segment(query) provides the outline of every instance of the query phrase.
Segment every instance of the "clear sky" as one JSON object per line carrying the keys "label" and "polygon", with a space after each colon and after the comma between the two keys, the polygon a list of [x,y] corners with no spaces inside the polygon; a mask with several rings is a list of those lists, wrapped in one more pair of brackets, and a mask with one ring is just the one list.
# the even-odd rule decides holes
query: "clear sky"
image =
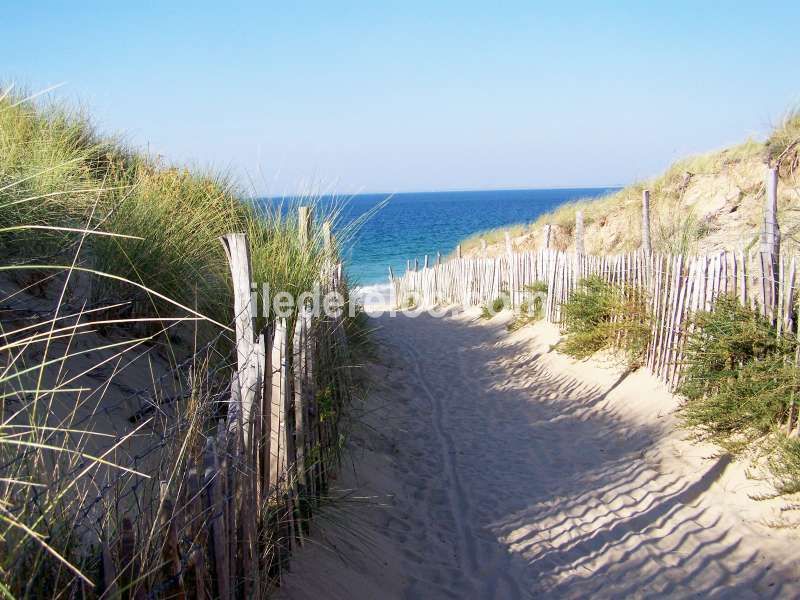
{"label": "clear sky", "polygon": [[257,2],[37,2],[7,2],[0,10],[0,78],[35,90],[66,81],[56,94],[89,107],[101,129],[175,161],[233,172],[260,194],[295,193],[307,182],[340,192],[616,185],[657,174],[677,157],[762,135],[786,110],[800,102],[800,2],[613,2],[599,8],[594,2],[385,1]]}

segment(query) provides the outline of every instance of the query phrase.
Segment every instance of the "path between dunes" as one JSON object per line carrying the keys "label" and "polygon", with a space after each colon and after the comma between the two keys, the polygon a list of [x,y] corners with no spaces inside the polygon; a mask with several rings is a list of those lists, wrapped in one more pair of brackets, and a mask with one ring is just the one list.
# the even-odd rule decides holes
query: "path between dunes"
{"label": "path between dunes", "polygon": [[797,546],[796,531],[766,527],[764,522],[777,518],[785,500],[755,501],[750,496],[767,491],[763,484],[745,476],[745,468],[716,454],[711,446],[690,444],[674,426],[676,401],[646,372],[627,375],[598,361],[575,362],[551,350],[559,332],[545,323],[507,334],[502,316],[487,323],[469,311],[440,318],[374,317],[382,363],[371,367],[377,386],[362,405],[356,405],[348,456],[335,493],[344,497],[319,514],[313,537],[298,554],[279,594],[281,598],[555,598],[692,597],[773,598],[800,597],[800,579],[791,555]]}

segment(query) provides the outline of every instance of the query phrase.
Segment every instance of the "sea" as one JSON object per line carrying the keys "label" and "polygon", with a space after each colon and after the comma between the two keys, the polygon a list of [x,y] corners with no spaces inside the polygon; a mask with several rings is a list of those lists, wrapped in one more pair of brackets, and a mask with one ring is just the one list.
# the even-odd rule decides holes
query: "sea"
{"label": "sea", "polygon": [[[388,297],[389,266],[397,276],[404,274],[407,260],[419,259],[421,266],[426,254],[435,259],[437,251],[444,257],[452,252],[460,241],[476,233],[508,225],[533,222],[541,215],[568,201],[602,196],[620,189],[615,187],[599,188],[572,188],[426,192],[383,194],[362,194],[345,197],[324,196],[315,200],[323,213],[334,206],[338,214],[334,228],[334,235],[338,230],[343,241],[342,253],[349,282],[364,294]],[[272,203],[276,199],[263,199]]]}

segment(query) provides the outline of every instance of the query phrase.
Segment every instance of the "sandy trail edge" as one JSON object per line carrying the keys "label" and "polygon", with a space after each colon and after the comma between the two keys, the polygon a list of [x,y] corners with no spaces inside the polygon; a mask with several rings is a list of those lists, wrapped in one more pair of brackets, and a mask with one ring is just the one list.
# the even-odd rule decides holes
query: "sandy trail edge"
{"label": "sandy trail edge", "polygon": [[347,497],[319,515],[313,539],[297,554],[278,597],[290,599],[319,598],[363,598],[690,597],[773,598],[800,597],[800,574],[791,557],[798,532],[765,526],[779,518],[787,500],[754,501],[751,497],[770,490],[763,482],[748,478],[745,466],[720,457],[712,446],[689,443],[675,425],[676,399],[645,371],[627,375],[596,360],[576,362],[551,350],[559,335],[554,327],[541,324],[508,334],[503,316],[486,323],[471,310],[444,319],[376,317],[384,364],[370,367],[378,385],[364,405],[355,407],[356,424],[349,445],[349,456],[335,493]]}

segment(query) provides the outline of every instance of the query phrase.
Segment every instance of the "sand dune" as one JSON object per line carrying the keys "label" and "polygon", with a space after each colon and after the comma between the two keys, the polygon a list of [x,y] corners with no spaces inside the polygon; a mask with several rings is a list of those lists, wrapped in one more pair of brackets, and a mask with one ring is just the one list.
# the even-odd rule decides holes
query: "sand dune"
{"label": "sand dune", "polygon": [[800,597],[800,574],[791,556],[797,532],[765,525],[779,518],[785,500],[754,501],[751,497],[769,491],[765,483],[746,477],[745,467],[718,454],[712,446],[690,443],[675,425],[676,400],[644,371],[627,375],[596,360],[578,363],[551,350],[559,333],[546,323],[508,334],[501,316],[487,323],[468,311],[445,318],[376,317],[384,364],[372,366],[378,388],[353,412],[356,423],[338,493],[347,497],[323,513],[322,526],[299,554],[279,594],[285,598],[593,598],[704,597],[757,598]]}

